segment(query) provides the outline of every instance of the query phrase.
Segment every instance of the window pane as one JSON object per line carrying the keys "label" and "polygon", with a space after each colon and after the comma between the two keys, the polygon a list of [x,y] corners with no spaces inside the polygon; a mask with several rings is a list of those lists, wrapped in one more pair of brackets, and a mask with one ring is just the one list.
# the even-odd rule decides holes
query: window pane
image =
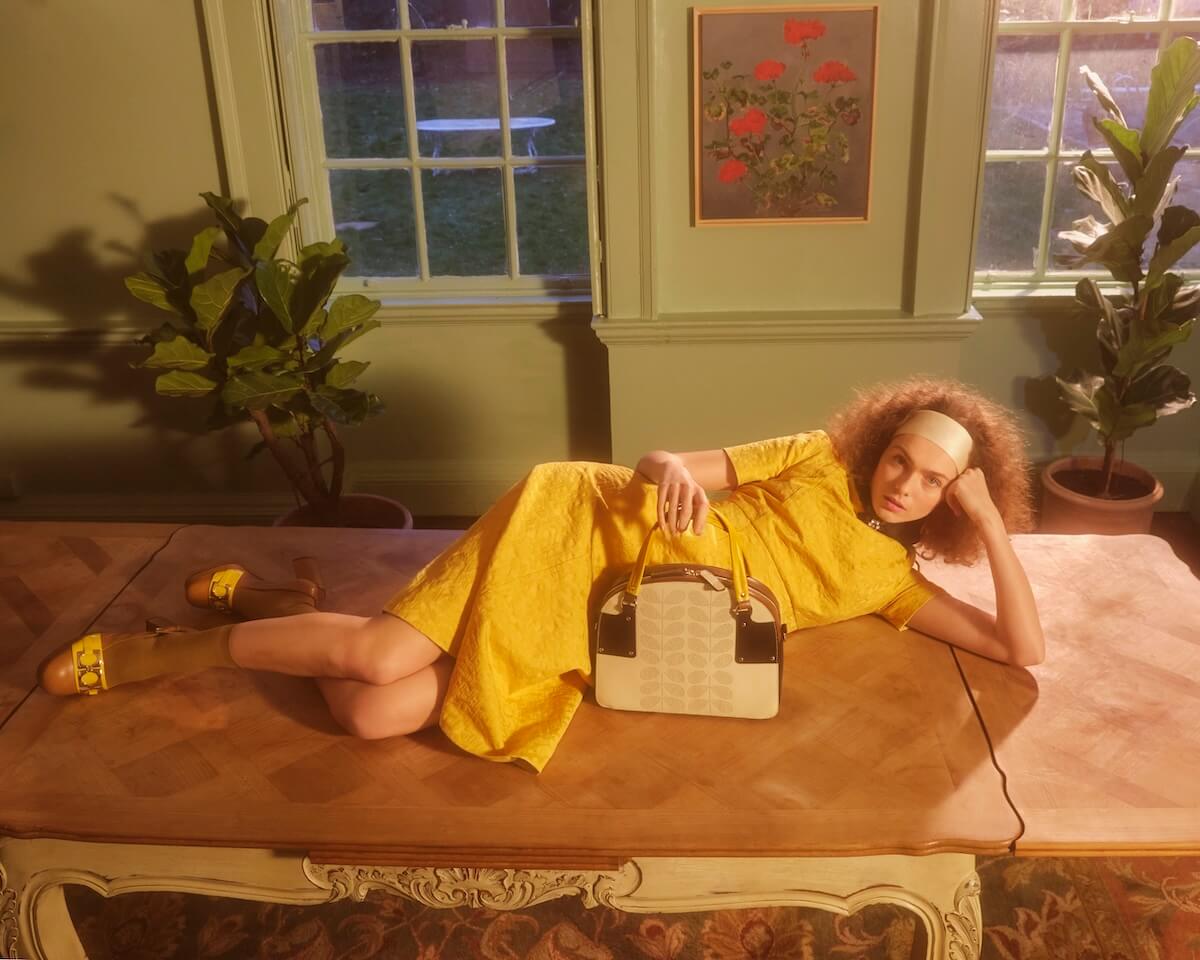
{"label": "window pane", "polygon": [[1074,19],[1082,20],[1125,19],[1131,14],[1135,17],[1157,17],[1161,0],[1075,0]]}
{"label": "window pane", "polygon": [[1030,272],[1035,270],[1046,164],[1039,161],[986,163],[982,215],[975,267],[976,271],[1015,271]]}
{"label": "window pane", "polygon": [[578,25],[580,14],[580,0],[506,0],[505,15],[507,24],[519,26],[565,25],[570,26]]}
{"label": "window pane", "polygon": [[410,173],[406,170],[332,170],[330,174],[330,187],[336,236],[346,244],[352,262],[346,273],[350,276],[416,276],[418,272]]}
{"label": "window pane", "polygon": [[1067,97],[1063,123],[1063,149],[1107,148],[1107,144],[1093,125],[1091,117],[1107,117],[1078,69],[1085,64],[1100,76],[1123,113],[1128,126],[1139,130],[1143,124],[1150,70],[1157,57],[1158,37],[1150,34],[1117,34],[1098,36],[1077,36],[1073,38],[1067,81]]}
{"label": "window pane", "polygon": [[586,177],[583,166],[547,166],[529,168],[519,171],[515,177],[520,271],[524,275],[538,274],[551,275],[583,274],[587,272]]}
{"label": "window pane", "polygon": [[[1200,160],[1184,158],[1176,166],[1174,175],[1182,177],[1178,189],[1172,201],[1173,204],[1185,206],[1200,213]],[[1176,271],[1183,269],[1193,270],[1200,268],[1200,246],[1196,246],[1171,268]],[[1153,249],[1150,244],[1147,249]]]}
{"label": "window pane", "polygon": [[422,172],[422,184],[430,271],[433,276],[482,276],[507,274],[506,246],[500,169],[470,170],[435,169]]}
{"label": "window pane", "polygon": [[[1048,269],[1062,271],[1066,269],[1053,262],[1053,254],[1074,252],[1071,245],[1057,236],[1060,231],[1073,229],[1074,221],[1091,216],[1102,224],[1110,222],[1100,205],[1080,192],[1073,182],[1072,171],[1076,165],[1073,161],[1057,164],[1055,188],[1049,234],[1051,258],[1047,265]],[[1117,163],[1105,163],[1112,177],[1124,186],[1125,178]],[[1074,272],[1102,270],[1101,265],[1089,265]]]}
{"label": "window pane", "polygon": [[397,43],[338,43],[315,45],[317,76],[326,154],[330,158],[406,156],[408,148],[405,131],[402,70],[399,47]]}
{"label": "window pane", "polygon": [[471,41],[423,41],[412,44],[412,56],[419,148],[422,156],[495,156],[500,154],[498,87],[495,43],[490,40]]}
{"label": "window pane", "polygon": [[509,40],[506,53],[512,128],[512,152],[519,155],[582,155],[584,151],[581,43],[577,38]]}
{"label": "window pane", "polygon": [[451,27],[487,27],[495,25],[493,0],[409,0],[408,6],[411,28],[416,29],[433,29]]}
{"label": "window pane", "polygon": [[400,27],[397,0],[312,0],[312,8],[315,30],[353,30],[396,29]]}
{"label": "window pane", "polygon": [[997,43],[987,146],[992,149],[1034,149],[1047,147],[1052,110],[1059,42],[1056,36],[1000,36]]}
{"label": "window pane", "polygon": [[1000,7],[1000,21],[1032,21],[1052,19],[1057,19],[1061,11],[1061,0],[1001,0]]}
{"label": "window pane", "polygon": [[1172,19],[1178,19],[1193,18],[1200,17],[1200,0],[1175,0],[1172,11]]}

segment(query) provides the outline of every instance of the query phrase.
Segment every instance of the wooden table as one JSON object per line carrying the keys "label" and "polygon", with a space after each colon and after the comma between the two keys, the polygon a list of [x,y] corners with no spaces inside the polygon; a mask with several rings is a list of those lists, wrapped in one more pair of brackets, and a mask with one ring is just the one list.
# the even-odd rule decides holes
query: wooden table
{"label": "wooden table", "polygon": [[[367,614],[456,534],[442,531],[369,531],[0,523],[0,606],[23,610],[24,635],[0,647],[0,954],[54,959],[83,957],[65,908],[61,885],[79,882],[103,894],[165,889],[291,903],[321,903],[385,888],[431,904],[518,908],[566,894],[632,911],[680,911],[768,904],[804,905],[849,914],[874,901],[902,904],[921,917],[933,957],[979,957],[981,932],[975,854],[1043,851],[1022,846],[1022,818],[1054,835],[1053,802],[1041,820],[1015,810],[1007,797],[1053,797],[1036,777],[1040,739],[1023,738],[1029,697],[1003,700],[995,691],[1071,685],[1071,662],[1052,634],[1048,664],[1030,671],[993,664],[869,617],[789,637],[782,713],[768,722],[618,713],[585,701],[556,755],[541,776],[461,754],[436,730],[384,741],[359,741],[336,728],[311,680],[223,669],[126,685],[96,697],[56,699],[34,690],[34,668],[44,654],[94,622],[102,630],[136,629],[148,613],[203,627],[222,618],[185,605],[180,584],[190,570],[235,559],[265,577],[284,577],[292,555],[318,555],[330,594],[325,608]],[[1126,822],[1129,793],[1112,793],[1114,818],[1092,817],[1094,848],[1200,850],[1195,789],[1169,795],[1175,820],[1143,828],[1137,840],[1108,825]],[[1200,683],[1200,637],[1192,635],[1158,655],[1158,669],[1176,671],[1176,689]],[[1165,544],[1144,575],[1178,602],[1181,585]],[[997,738],[1008,790],[971,696],[1006,732]],[[1051,540],[1069,553],[1071,538],[1017,538],[1029,566]],[[57,564],[53,577],[31,573],[31,556]],[[1084,724],[1089,701],[1079,698],[1071,717]],[[1161,811],[1169,797],[1151,790],[1146,803]],[[976,588],[978,569],[960,580],[965,592]],[[1135,730],[1144,739],[1161,711]],[[1062,720],[1053,736],[1072,735]]]}

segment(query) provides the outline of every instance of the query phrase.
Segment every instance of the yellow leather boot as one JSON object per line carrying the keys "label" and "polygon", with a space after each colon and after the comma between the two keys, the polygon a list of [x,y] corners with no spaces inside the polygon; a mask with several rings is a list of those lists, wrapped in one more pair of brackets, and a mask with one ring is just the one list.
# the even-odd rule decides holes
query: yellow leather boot
{"label": "yellow leather boot", "polygon": [[318,603],[324,599],[324,589],[320,582],[314,557],[301,557],[292,561],[296,579],[278,582],[264,581],[237,564],[224,564],[198,571],[187,578],[185,592],[188,602],[195,606],[231,614],[246,620],[278,617],[315,612]]}
{"label": "yellow leather boot", "polygon": [[235,625],[229,624],[206,630],[191,630],[180,627],[155,625],[148,621],[146,632],[136,633],[88,634],[60,648],[39,666],[38,681],[43,690],[53,695],[96,694],[117,685],[168,673],[180,673],[221,666],[238,667],[229,652],[229,636]]}

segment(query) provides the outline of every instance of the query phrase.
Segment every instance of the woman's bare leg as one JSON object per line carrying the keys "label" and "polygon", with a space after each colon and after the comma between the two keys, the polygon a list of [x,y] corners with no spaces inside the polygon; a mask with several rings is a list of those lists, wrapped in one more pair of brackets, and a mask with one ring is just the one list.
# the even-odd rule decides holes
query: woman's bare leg
{"label": "woman's bare leg", "polygon": [[229,639],[229,654],[239,666],[250,669],[266,670],[297,676],[339,678],[375,685],[385,685],[420,672],[443,655],[443,650],[418,630],[400,618],[387,614],[365,617],[325,612],[249,621],[235,625]]}
{"label": "woman's bare leg", "polygon": [[319,677],[316,681],[336,721],[350,733],[364,739],[379,739],[416,732],[437,722],[454,664],[453,658],[442,656],[432,664],[411,675],[384,685],[374,685],[353,680]]}

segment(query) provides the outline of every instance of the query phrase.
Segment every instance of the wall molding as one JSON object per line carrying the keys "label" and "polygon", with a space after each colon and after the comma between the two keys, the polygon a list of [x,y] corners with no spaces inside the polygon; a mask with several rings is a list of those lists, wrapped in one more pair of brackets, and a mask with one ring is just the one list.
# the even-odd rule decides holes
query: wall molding
{"label": "wall molding", "polygon": [[[49,494],[29,493],[0,501],[0,520],[66,519],[75,520],[153,522],[202,522],[266,524],[296,504],[289,492],[267,490],[257,493],[214,492],[103,494],[77,493]],[[535,464],[529,460],[485,461],[456,460],[360,461],[348,464],[345,486],[346,493],[373,493],[398,499],[418,516],[476,516],[483,512]]]}
{"label": "wall molding", "polygon": [[916,317],[897,311],[863,315],[858,312],[781,312],[728,311],[718,313],[661,315],[653,319],[596,318],[591,325],[599,339],[608,346],[654,343],[688,342],[693,343],[734,342],[746,344],[794,341],[850,342],[869,341],[961,341],[970,336],[984,320],[973,307],[965,315]]}
{"label": "wall molding", "polygon": [[[478,301],[407,302],[380,297],[383,305],[375,317],[381,320],[384,329],[425,325],[541,325],[558,323],[583,326],[593,318],[590,296],[557,300],[522,298],[506,302],[484,300]],[[124,325],[105,328],[72,328],[60,323],[0,320],[0,345],[54,349],[84,349],[99,346],[123,345],[143,349],[136,341],[147,335],[156,325],[148,323],[145,327]],[[335,297],[352,291],[337,291]]]}

